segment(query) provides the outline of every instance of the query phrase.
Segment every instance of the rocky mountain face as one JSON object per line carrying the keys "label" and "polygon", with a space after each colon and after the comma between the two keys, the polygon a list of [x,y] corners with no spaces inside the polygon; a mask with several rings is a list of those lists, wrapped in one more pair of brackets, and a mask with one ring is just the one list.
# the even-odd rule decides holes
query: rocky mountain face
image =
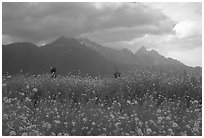
{"label": "rocky mountain face", "polygon": [[132,53],[130,50],[126,49],[118,50],[110,48],[105,47],[94,42],[86,38],[67,38],[63,36],[53,42],[48,44],[44,46],[39,47],[34,44],[26,42],[16,43],[11,44],[2,46],[2,70],[3,74],[9,73],[10,74],[15,74],[20,72],[34,74],[48,73],[51,66],[55,66],[57,69],[57,73],[60,74],[65,75],[70,72],[77,75],[80,71],[83,74],[97,75],[108,74],[112,74],[117,67],[119,71],[124,71],[134,68],[132,67],[147,66],[151,67],[154,66],[166,68],[172,68],[181,69],[194,70],[194,68],[188,67],[182,63],[176,60],[170,58],[166,58],[154,50],[149,51],[145,47],[141,47],[136,53]]}
{"label": "rocky mountain face", "polygon": [[51,66],[56,66],[58,74],[66,75],[70,72],[74,74],[78,74],[79,72],[83,74],[97,75],[106,74],[110,73],[114,71],[114,65],[122,69],[128,67],[123,65],[123,63],[116,63],[110,60],[109,60],[92,48],[88,47],[85,45],[79,43],[79,41],[73,38],[61,37],[51,43],[41,47],[39,47],[31,43],[24,42],[20,43],[15,43],[7,45],[2,45],[2,70],[3,74],[14,74],[22,72],[25,73],[35,74],[48,73]]}
{"label": "rocky mountain face", "polygon": [[122,49],[121,51],[114,49],[105,47],[100,45],[95,42],[88,40],[90,39],[84,38],[80,38],[78,39],[77,39],[80,43],[85,45],[94,49],[100,53],[109,60],[110,60],[121,63],[136,65],[144,65],[151,66],[163,64],[170,65],[174,65],[183,66],[184,64],[176,60],[168,58],[166,58],[158,53],[158,52],[154,50],[148,51],[143,45],[135,54],[126,48]]}

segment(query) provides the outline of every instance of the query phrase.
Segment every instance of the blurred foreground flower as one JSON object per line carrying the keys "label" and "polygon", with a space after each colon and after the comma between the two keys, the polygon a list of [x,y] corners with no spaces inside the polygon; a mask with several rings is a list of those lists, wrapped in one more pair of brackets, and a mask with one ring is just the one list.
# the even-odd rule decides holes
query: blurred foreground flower
{"label": "blurred foreground flower", "polygon": [[33,92],[37,92],[37,88],[33,88]]}
{"label": "blurred foreground flower", "polygon": [[25,132],[21,135],[24,136],[28,136],[28,133]]}
{"label": "blurred foreground flower", "polygon": [[10,136],[16,136],[16,132],[15,131],[11,131],[10,134]]}

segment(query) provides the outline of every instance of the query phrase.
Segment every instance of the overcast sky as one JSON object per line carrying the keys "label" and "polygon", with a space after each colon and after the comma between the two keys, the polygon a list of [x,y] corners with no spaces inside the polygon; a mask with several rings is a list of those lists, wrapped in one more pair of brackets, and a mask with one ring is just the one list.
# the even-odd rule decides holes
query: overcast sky
{"label": "overcast sky", "polygon": [[149,49],[155,49],[161,54],[167,57],[171,57],[177,59],[190,66],[201,66],[202,62],[202,3],[3,3],[2,8],[2,42],[5,44],[13,42],[26,41],[32,42],[38,45],[42,45],[52,41],[60,36],[73,37],[86,37],[93,41],[95,41],[105,46],[120,49],[127,48],[134,52],[138,50],[142,45]]}

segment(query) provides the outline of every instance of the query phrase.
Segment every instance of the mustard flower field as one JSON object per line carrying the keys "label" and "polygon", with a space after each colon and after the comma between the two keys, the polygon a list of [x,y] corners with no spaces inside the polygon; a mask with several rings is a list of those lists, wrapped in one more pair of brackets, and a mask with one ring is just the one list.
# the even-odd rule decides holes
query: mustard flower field
{"label": "mustard flower field", "polygon": [[51,78],[49,74],[39,75],[27,75],[3,76],[2,83],[2,135],[7,136],[15,135],[18,136],[34,136],[38,135],[43,136],[62,136],[66,135],[77,136],[135,136],[195,136],[202,136],[202,81],[201,76],[190,74],[185,74],[173,72],[159,72],[151,70],[136,70],[122,74],[120,78],[115,78],[111,76],[107,77],[76,76],[72,75],[62,76],[58,75],[57,78]]}

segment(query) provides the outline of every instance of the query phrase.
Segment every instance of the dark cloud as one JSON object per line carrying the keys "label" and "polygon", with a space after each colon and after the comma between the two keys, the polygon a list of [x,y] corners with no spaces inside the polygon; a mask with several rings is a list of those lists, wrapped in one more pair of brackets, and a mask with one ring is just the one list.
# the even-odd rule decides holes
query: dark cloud
{"label": "dark cloud", "polygon": [[136,4],[128,3],[124,3],[120,4],[116,3],[107,3],[103,4],[99,3],[95,4],[96,3],[10,3],[12,2],[6,3],[4,2],[2,6],[2,29],[3,35],[11,36],[13,38],[18,38],[18,40],[35,42],[36,43],[40,41],[61,36],[62,35],[69,37],[82,35],[84,34],[92,36],[95,35],[95,39],[101,39],[101,41],[107,41],[130,40],[135,37],[139,37],[145,34],[155,34],[172,33],[172,29],[175,23],[169,19],[158,10],[154,10],[140,3]]}
{"label": "dark cloud", "polygon": [[126,40],[124,41],[130,41],[136,38],[144,36],[146,34],[150,34],[159,35],[163,33],[173,33],[172,30],[168,29],[168,27],[157,26],[151,25],[142,25],[138,26],[129,28],[125,27],[120,28],[106,29],[101,31],[97,31],[93,33],[84,34],[80,35],[83,37],[87,37],[95,41],[102,43],[114,42]]}

